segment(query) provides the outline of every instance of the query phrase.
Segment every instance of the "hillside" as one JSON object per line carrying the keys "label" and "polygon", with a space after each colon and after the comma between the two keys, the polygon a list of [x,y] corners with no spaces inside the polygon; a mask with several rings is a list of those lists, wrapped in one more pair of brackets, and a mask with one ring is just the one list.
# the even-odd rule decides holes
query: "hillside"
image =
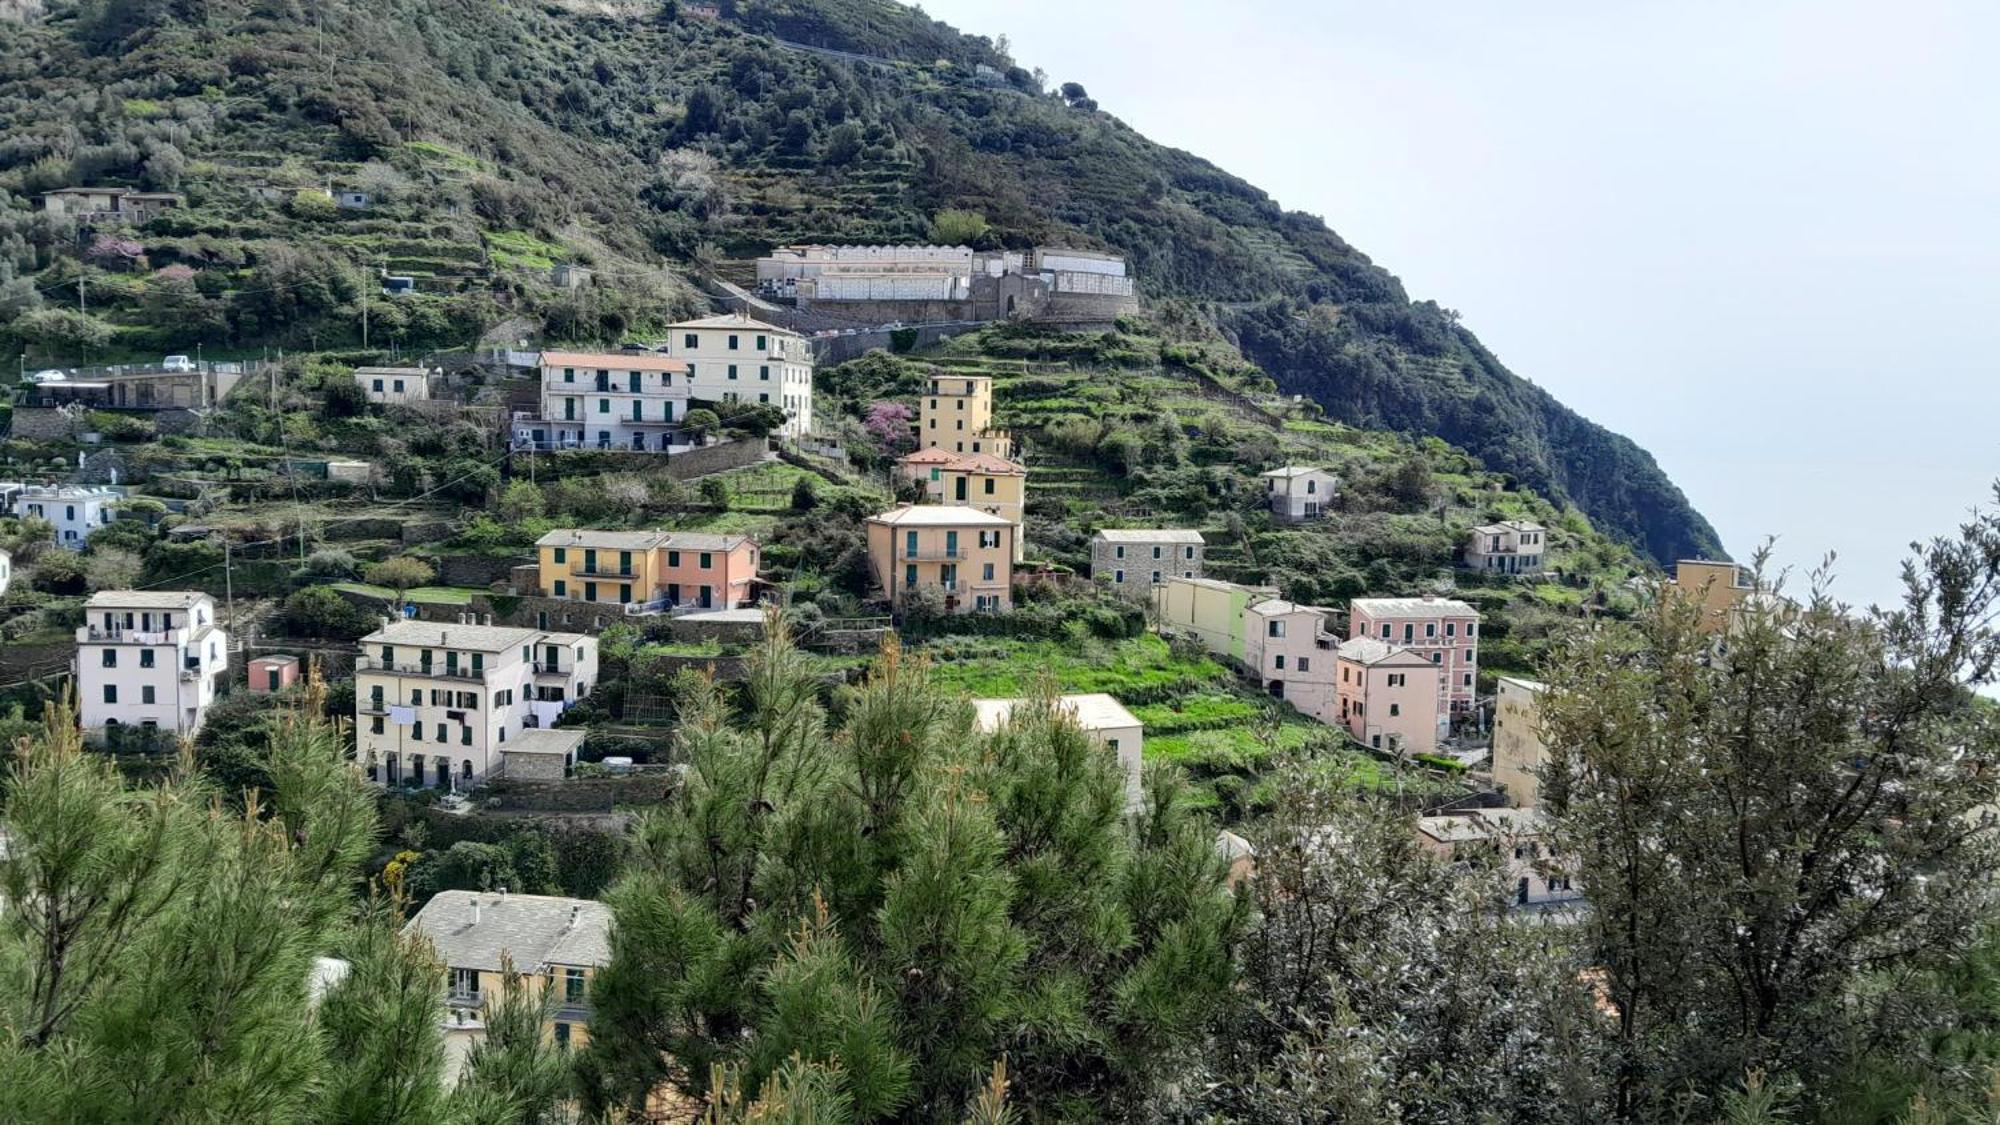
{"label": "hillside", "polygon": [[[1125,252],[1147,297],[1211,322],[1289,392],[1311,395],[1337,422],[1444,438],[1526,487],[1577,507],[1657,561],[1721,550],[1713,531],[1641,448],[1581,418],[1498,363],[1445,308],[1409,299],[1398,281],[1311,216],[1281,210],[1265,193],[1193,156],[1147,142],[1072,86],[1053,94],[992,47],[886,0],[741,0],[718,22],[687,17],[673,3],[337,0],[308,7],[280,0],[52,1],[41,18],[0,22],[0,109],[11,123],[0,157],[0,312],[15,343],[54,362],[101,354],[356,344],[365,268],[416,276],[421,296],[376,309],[372,341],[416,349],[464,342],[523,312],[553,338],[613,338],[661,323],[698,303],[686,279],[694,264],[792,239],[841,241],[926,239],[937,211],[959,207],[985,216],[982,244],[1086,243]],[[153,222],[134,246],[90,246],[80,267],[62,230],[32,210],[38,192],[75,183],[128,184],[187,192],[191,209]],[[557,261],[593,265],[601,285],[578,293],[553,289],[546,270]],[[313,192],[329,184],[369,190],[371,208],[344,212]],[[83,288],[91,316],[57,313]]]}

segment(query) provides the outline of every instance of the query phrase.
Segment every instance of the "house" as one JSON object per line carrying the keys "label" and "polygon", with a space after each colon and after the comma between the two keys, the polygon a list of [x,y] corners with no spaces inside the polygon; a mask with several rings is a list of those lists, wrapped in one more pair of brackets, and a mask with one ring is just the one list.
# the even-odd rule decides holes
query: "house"
{"label": "house", "polygon": [[11,555],[6,549],[0,549],[0,596],[4,596],[11,582],[12,573],[11,568]]}
{"label": "house", "polygon": [[503,776],[513,781],[560,781],[567,777],[577,761],[586,732],[580,729],[547,729],[537,728],[523,731],[501,749]]}
{"label": "house", "polygon": [[1275,587],[1254,587],[1205,578],[1184,578],[1169,574],[1153,591],[1155,611],[1161,630],[1180,633],[1192,637],[1211,653],[1246,665],[1246,610],[1255,602],[1275,598],[1278,592]]}
{"label": "house", "polygon": [[362,366],[355,369],[354,376],[367,395],[369,402],[380,405],[427,401],[430,397],[430,372],[422,368],[407,368]]}
{"label": "house", "polygon": [[22,516],[44,519],[53,525],[56,545],[69,550],[83,550],[90,533],[113,522],[114,516],[113,506],[124,497],[122,490],[111,487],[60,486],[29,486],[23,489],[16,503],[16,511]]}
{"label": "house", "polygon": [[1476,686],[1479,613],[1465,602],[1428,595],[1402,598],[1361,598],[1350,601],[1350,638],[1368,637],[1416,650],[1441,668],[1439,691],[1448,715],[1472,709]]}
{"label": "house", "polygon": [[357,757],[371,782],[457,789],[471,788],[499,772],[506,743],[525,730],[551,727],[560,714],[594,689],[598,664],[594,637],[474,623],[469,616],[454,624],[412,620],[389,623],[361,639],[355,674]]}
{"label": "house", "polygon": [[1500,677],[1497,682],[1491,749],[1493,781],[1503,790],[1510,805],[1528,810],[1539,805],[1541,781],[1538,772],[1547,760],[1547,750],[1541,735],[1540,710],[1545,686],[1538,682],[1512,677]]}
{"label": "house", "polygon": [[663,612],[682,606],[733,608],[752,603],[760,562],[760,544],[748,536],[683,532],[556,529],[536,540],[540,596],[574,601],[616,603],[627,613]]}
{"label": "house", "polygon": [[[1127,809],[1136,808],[1141,802],[1143,724],[1111,695],[1102,693],[1060,695],[1053,702],[1064,717],[1076,723],[1093,742],[1113,754],[1124,777]],[[1039,702],[1031,699],[972,699],[977,727],[981,732],[994,733],[1008,725],[1017,714],[1024,714]]]}
{"label": "house", "polygon": [[298,680],[300,664],[297,657],[288,655],[273,655],[256,658],[248,663],[247,670],[247,689],[253,693],[277,693],[289,687]]}
{"label": "house", "polygon": [[1280,522],[1302,522],[1320,518],[1337,495],[1337,476],[1320,468],[1296,466],[1287,466],[1259,474],[1266,482],[1270,510]]}
{"label": "house", "polygon": [[951,505],[904,506],[868,519],[866,529],[868,551],[875,580],[893,605],[913,591],[932,587],[943,592],[948,612],[1003,611],[1011,608],[1014,524],[999,516],[970,507]]}
{"label": "house", "polygon": [[1509,888],[1509,898],[1515,907],[1552,909],[1578,905],[1583,897],[1562,858],[1548,847],[1546,824],[1536,811],[1499,808],[1482,808],[1463,813],[1420,817],[1416,825],[1419,847],[1450,862],[1498,863]]}
{"label": "house", "polygon": [[439,892],[404,926],[404,935],[424,938],[447,970],[442,1027],[444,1032],[447,1083],[456,1083],[471,1047],[484,1040],[487,1005],[499,1003],[510,970],[516,985],[545,1000],[548,1036],[560,1049],[578,1049],[587,1043],[590,1017],[589,986],[595,972],[610,961],[611,908],[595,900],[509,893],[503,886],[493,891],[448,890]]}
{"label": "house", "polygon": [[726,403],[751,402],[779,407],[787,419],[778,432],[787,437],[797,437],[813,431],[813,359],[808,341],[798,333],[736,313],[680,322],[669,326],[668,354],[686,364],[686,376],[694,398]]}
{"label": "house", "polygon": [[990,454],[1004,458],[1012,458],[1014,446],[1010,435],[993,429],[994,400],[992,378],[988,376],[951,374],[932,377],[920,400],[917,419],[919,449],[945,449],[958,454]]}
{"label": "house", "polygon": [[45,211],[51,215],[73,218],[83,221],[116,222],[144,225],[167,211],[185,206],[185,197],[175,193],[138,191],[122,188],[69,187],[43,193]]}
{"label": "house", "polygon": [[550,269],[551,285],[566,290],[575,290],[583,288],[591,284],[594,277],[594,271],[587,267],[571,263],[557,263]]}
{"label": "house", "polygon": [[1536,575],[1542,573],[1545,564],[1547,532],[1543,525],[1523,520],[1511,520],[1472,528],[1468,535],[1464,553],[1466,568],[1484,572],[1511,575]]}
{"label": "house", "polygon": [[1091,575],[1094,580],[1128,596],[1147,597],[1169,577],[1193,579],[1202,577],[1205,540],[1199,532],[1191,529],[1100,529],[1091,540]]}
{"label": "house", "polygon": [[1024,553],[1025,467],[990,453],[946,454],[939,448],[919,450],[899,460],[897,470],[902,479],[922,482],[927,502],[975,507],[1008,520],[1014,527],[1015,562],[1020,562]]}
{"label": "house", "polygon": [[1246,611],[1244,662],[1270,696],[1289,702],[1302,713],[1330,726],[1338,723],[1335,652],[1340,640],[1328,627],[1333,610],[1274,598],[1252,603]]}
{"label": "house", "polygon": [[343,189],[331,193],[337,207],[343,209],[356,210],[367,209],[372,205],[372,199],[368,192],[355,189]]}
{"label": "house", "polygon": [[1421,653],[1373,638],[1362,637],[1346,640],[1336,647],[1338,722],[1358,741],[1377,750],[1397,750],[1410,755],[1434,753],[1440,736],[1448,732],[1449,715],[1442,705],[1439,684],[1442,669]]}
{"label": "house", "polygon": [[1739,565],[1727,561],[1681,560],[1676,563],[1673,576],[1662,586],[1666,596],[1690,600],[1701,605],[1701,628],[1708,633],[1719,633],[1728,628],[1732,619],[1756,591],[1752,575]]}
{"label": "house", "polygon": [[82,729],[100,733],[122,726],[186,737],[197,732],[229,666],[229,638],[217,621],[213,597],[196,591],[110,591],[95,592],[84,604],[84,623],[76,629],[75,673]]}
{"label": "house", "polygon": [[693,393],[688,362],[652,352],[594,352],[544,351],[539,356],[540,399],[538,416],[517,415],[512,425],[514,446],[531,449],[622,449],[668,453],[693,446],[697,440],[683,429]]}

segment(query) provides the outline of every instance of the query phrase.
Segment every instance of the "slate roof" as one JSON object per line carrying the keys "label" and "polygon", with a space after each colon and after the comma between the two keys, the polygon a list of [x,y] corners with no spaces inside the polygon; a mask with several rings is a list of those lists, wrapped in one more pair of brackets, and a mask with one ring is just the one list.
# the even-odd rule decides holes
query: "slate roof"
{"label": "slate roof", "polygon": [[510,955],[517,972],[539,972],[547,966],[600,966],[609,962],[610,907],[595,900],[551,896],[449,890],[437,893],[403,929],[406,934],[421,934],[430,940],[447,967],[500,972],[504,953]]}

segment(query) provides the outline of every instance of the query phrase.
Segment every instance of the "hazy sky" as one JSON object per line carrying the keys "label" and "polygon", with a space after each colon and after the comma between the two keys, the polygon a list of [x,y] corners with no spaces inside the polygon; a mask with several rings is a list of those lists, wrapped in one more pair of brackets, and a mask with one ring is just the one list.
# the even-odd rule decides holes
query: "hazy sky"
{"label": "hazy sky", "polygon": [[925,10],[969,32],[1009,36],[1018,63],[1085,86],[1104,108],[1158,141],[1198,153],[1267,190],[1285,207],[1312,212],[1403,280],[1411,295],[1451,306],[1514,371],[1650,450],[1741,559],[1766,535],[1778,536],[1780,560],[1802,569],[1837,550],[1837,594],[1857,604],[1892,597],[1906,543],[1953,528],[2000,473],[2000,100],[2000,3],[1993,0],[1759,0],[1755,3],[1439,0],[1418,4],[1308,0],[1009,0],[927,0]]}

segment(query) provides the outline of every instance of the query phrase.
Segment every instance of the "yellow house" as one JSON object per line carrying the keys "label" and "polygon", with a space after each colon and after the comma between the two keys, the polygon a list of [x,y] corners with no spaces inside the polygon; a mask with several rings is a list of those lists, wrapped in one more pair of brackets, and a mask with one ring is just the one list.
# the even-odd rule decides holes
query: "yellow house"
{"label": "yellow house", "polygon": [[1540,779],[1536,772],[1546,760],[1547,751],[1542,739],[1540,725],[1540,702],[1545,686],[1538,682],[1511,677],[1499,677],[1497,687],[1491,753],[1494,782],[1505,790],[1509,804],[1521,808],[1534,808],[1539,804]]}
{"label": "yellow house", "polygon": [[1251,605],[1277,597],[1276,587],[1256,587],[1203,578],[1185,578],[1171,574],[1152,590],[1160,629],[1182,633],[1193,637],[1213,654],[1231,659],[1240,664],[1246,662],[1246,612]]}
{"label": "yellow house", "polygon": [[443,1027],[445,1035],[448,1081],[456,1081],[468,1050],[484,1038],[487,1007],[500,1002],[505,966],[510,963],[517,980],[538,997],[555,991],[546,1030],[554,1043],[565,1048],[580,1048],[588,1041],[589,985],[596,969],[609,962],[610,907],[594,900],[508,893],[504,889],[494,892],[446,890],[434,896],[404,928],[405,935],[420,935],[429,941],[447,972]]}
{"label": "yellow house", "polygon": [[1014,561],[1021,561],[1024,550],[1025,468],[1018,463],[988,453],[952,454],[948,460],[939,460],[937,449],[916,451],[897,463],[904,479],[923,483],[926,502],[972,507],[1004,518],[1014,526]]}
{"label": "yellow house", "polygon": [[991,376],[951,374],[932,376],[920,401],[918,414],[919,448],[941,448],[957,454],[992,454],[1002,458],[1012,457],[1012,440],[1007,434],[993,430],[993,384]]}
{"label": "yellow house", "polygon": [[1731,618],[1754,589],[1750,576],[1743,568],[1734,563],[1702,560],[1682,560],[1676,563],[1674,576],[1662,587],[1669,596],[1692,599],[1702,607],[1702,629],[1712,633],[1722,632],[1729,624]]}
{"label": "yellow house", "polygon": [[869,555],[876,582],[893,604],[912,591],[935,587],[943,592],[947,609],[953,612],[1010,610],[1015,526],[1002,517],[970,507],[951,505],[904,506],[868,519],[866,531]]}

